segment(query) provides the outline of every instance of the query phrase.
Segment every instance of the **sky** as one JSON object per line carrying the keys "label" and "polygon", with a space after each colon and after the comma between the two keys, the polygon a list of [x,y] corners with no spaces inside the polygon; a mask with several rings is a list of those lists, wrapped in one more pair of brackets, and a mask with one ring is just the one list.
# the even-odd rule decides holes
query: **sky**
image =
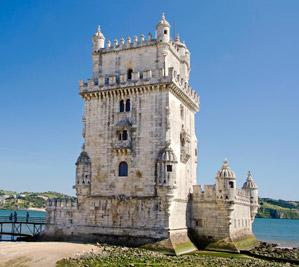
{"label": "sky", "polygon": [[260,196],[295,200],[299,200],[299,61],[299,0],[281,1],[271,0],[200,0],[188,1],[170,0],[156,1],[124,0],[118,1],[66,0],[58,1],[0,0],[0,188],[21,191],[55,191],[74,194],[75,162],[81,150],[82,140],[82,127],[81,123],[83,103],[79,95],[79,80],[89,78],[91,74],[91,37],[99,24],[106,38],[111,39],[154,32],[163,11],[172,26],[172,33],[179,33],[191,52],[191,85],[201,96],[201,110],[196,115],[196,121],[199,157],[197,179],[200,184],[213,184],[216,173],[226,157],[237,176],[237,182],[240,187],[245,180],[247,171],[251,170],[260,191]]}

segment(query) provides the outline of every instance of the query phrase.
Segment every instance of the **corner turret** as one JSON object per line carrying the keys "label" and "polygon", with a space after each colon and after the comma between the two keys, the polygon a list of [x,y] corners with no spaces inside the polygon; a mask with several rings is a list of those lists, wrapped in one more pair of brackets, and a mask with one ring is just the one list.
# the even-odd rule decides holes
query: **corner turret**
{"label": "corner turret", "polygon": [[164,14],[163,12],[161,20],[157,25],[156,27],[157,39],[158,42],[169,42],[170,40],[170,25],[166,19]]}
{"label": "corner turret", "polygon": [[157,181],[159,186],[167,186],[173,188],[175,187],[176,181],[176,166],[178,162],[176,157],[173,151],[170,147],[168,143],[165,148],[160,151],[157,162]]}
{"label": "corner turret", "polygon": [[253,220],[257,212],[259,206],[258,201],[258,188],[256,184],[253,179],[252,175],[250,171],[248,171],[248,173],[246,181],[243,185],[242,189],[247,191],[250,196],[251,217],[252,221]]}
{"label": "corner turret", "polygon": [[216,184],[217,198],[221,200],[229,201],[230,202],[234,202],[235,198],[236,190],[236,176],[234,171],[230,169],[229,165],[228,160],[224,160],[223,164],[221,168],[217,173],[216,178]]}
{"label": "corner turret", "polygon": [[104,48],[105,44],[105,38],[102,32],[101,33],[101,29],[99,25],[95,34],[94,34],[92,39],[93,43],[93,51],[95,52],[103,48]]}
{"label": "corner turret", "polygon": [[82,197],[83,196],[88,196],[90,193],[91,170],[91,161],[87,153],[84,149],[84,147],[83,146],[83,150],[78,158],[76,162],[76,184],[75,186],[78,198]]}

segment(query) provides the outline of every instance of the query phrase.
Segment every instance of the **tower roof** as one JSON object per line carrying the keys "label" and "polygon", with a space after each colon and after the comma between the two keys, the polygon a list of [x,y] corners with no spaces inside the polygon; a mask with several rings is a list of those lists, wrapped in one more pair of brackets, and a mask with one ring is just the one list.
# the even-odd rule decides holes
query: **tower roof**
{"label": "tower roof", "polygon": [[168,147],[170,146],[168,145],[163,149],[161,150],[159,155],[158,160],[164,162],[177,162],[177,159],[172,149],[172,148]]}
{"label": "tower roof", "polygon": [[77,165],[81,163],[82,164],[90,164],[91,162],[89,157],[86,151],[82,151],[76,162],[76,166]]}
{"label": "tower roof", "polygon": [[158,28],[160,26],[165,26],[170,27],[170,25],[168,21],[166,20],[164,12],[163,11],[162,16],[160,22],[158,23],[156,27]]}
{"label": "tower roof", "polygon": [[95,35],[96,36],[100,38],[105,39],[105,38],[101,30],[100,24],[97,28]]}
{"label": "tower roof", "polygon": [[256,184],[253,179],[252,175],[250,171],[248,171],[248,173],[247,178],[245,183],[244,183],[242,188],[245,189],[256,189],[258,188]]}
{"label": "tower roof", "polygon": [[236,178],[235,173],[234,171],[230,169],[229,165],[228,160],[224,160],[223,164],[221,168],[217,173],[217,178],[222,178],[226,179],[229,178],[234,179]]}

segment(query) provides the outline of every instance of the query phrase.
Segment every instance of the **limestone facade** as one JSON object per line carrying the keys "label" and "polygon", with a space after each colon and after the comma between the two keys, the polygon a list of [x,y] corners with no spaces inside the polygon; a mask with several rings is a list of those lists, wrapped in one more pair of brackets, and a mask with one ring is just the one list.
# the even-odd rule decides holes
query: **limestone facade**
{"label": "limestone facade", "polygon": [[256,210],[252,207],[257,207],[257,189],[251,190],[254,183],[252,179],[244,190],[235,189],[235,177],[230,177],[234,183],[233,190],[227,182],[229,177],[217,176],[216,186],[206,186],[204,192],[196,183],[197,155],[197,141],[195,133],[195,114],[199,109],[199,95],[189,86],[190,63],[190,52],[178,36],[174,41],[170,37],[170,26],[163,15],[161,21],[157,24],[155,38],[149,33],[146,39],[144,35],[107,42],[99,27],[93,38],[93,75],[88,81],[80,81],[80,94],[84,102],[83,127],[83,136],[84,142],[82,151],[76,163],[76,177],[74,186],[77,196],[77,202],[54,200],[49,200],[47,209],[48,215],[48,223],[45,235],[50,236],[79,237],[94,238],[99,240],[131,243],[136,245],[163,240],[169,240],[174,244],[179,238],[183,244],[190,242],[187,234],[190,229],[199,236],[210,236],[215,239],[240,236],[251,233],[251,226]]}

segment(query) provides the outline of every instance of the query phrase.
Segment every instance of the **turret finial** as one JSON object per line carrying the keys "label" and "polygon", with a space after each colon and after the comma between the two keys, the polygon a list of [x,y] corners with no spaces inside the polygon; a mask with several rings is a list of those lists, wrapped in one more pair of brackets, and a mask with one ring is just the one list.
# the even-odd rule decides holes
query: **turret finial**
{"label": "turret finial", "polygon": [[226,167],[226,169],[229,165],[228,159],[226,157],[223,162],[223,167]]}
{"label": "turret finial", "polygon": [[248,171],[247,178],[248,182],[250,180],[253,180],[252,176],[251,171]]}
{"label": "turret finial", "polygon": [[101,32],[101,27],[102,26],[98,25],[97,30],[97,32]]}
{"label": "turret finial", "polygon": [[166,13],[162,12],[162,20],[163,20],[167,19],[165,18],[165,14]]}

